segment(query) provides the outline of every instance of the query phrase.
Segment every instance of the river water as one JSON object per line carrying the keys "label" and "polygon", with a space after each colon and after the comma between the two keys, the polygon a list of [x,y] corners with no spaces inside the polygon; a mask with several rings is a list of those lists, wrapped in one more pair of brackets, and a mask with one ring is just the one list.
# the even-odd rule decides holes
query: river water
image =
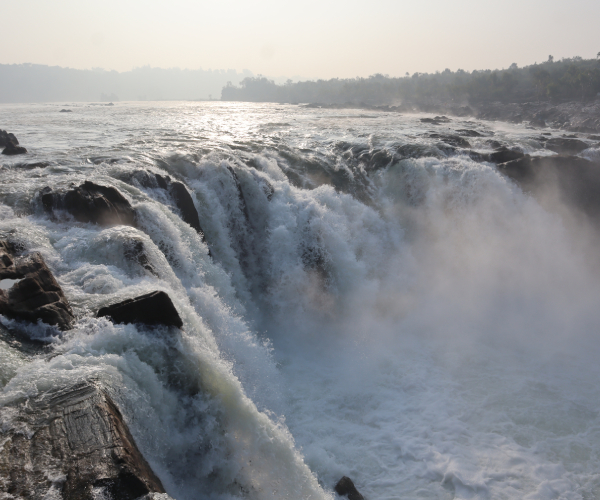
{"label": "river water", "polygon": [[[40,251],[60,283],[78,318],[74,330],[63,333],[44,325],[29,325],[0,317],[4,325],[17,326],[50,345],[46,353],[27,357],[3,342],[0,346],[0,406],[61,386],[92,378],[106,385],[121,408],[137,444],[173,499],[334,499],[333,487],[342,474],[351,477],[366,499],[600,499],[600,280],[593,231],[541,206],[488,163],[474,161],[468,151],[489,152],[500,143],[529,153],[546,154],[540,132],[521,126],[456,118],[441,124],[422,123],[420,116],[356,110],[328,110],[276,104],[167,102],[155,103],[1,105],[0,127],[16,134],[30,154],[0,159],[0,236],[20,241],[28,251]],[[43,211],[38,194],[43,187],[66,188],[87,180],[118,188],[138,212],[139,228],[120,226],[107,228],[76,222],[66,213],[52,219]],[[182,331],[115,324],[94,315],[100,307],[155,290],[167,291],[184,321]],[[205,239],[182,220],[172,199],[159,187],[144,187],[144,171],[182,181],[193,196]],[[127,259],[126,247],[142,241],[154,273]],[[591,143],[582,156],[597,157],[600,150]],[[440,136],[457,135],[457,129],[468,144]]]}

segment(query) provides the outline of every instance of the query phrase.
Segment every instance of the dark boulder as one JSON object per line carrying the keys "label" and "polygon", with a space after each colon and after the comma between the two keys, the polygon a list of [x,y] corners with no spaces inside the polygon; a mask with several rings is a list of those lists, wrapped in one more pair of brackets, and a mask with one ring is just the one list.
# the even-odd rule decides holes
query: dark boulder
{"label": "dark boulder", "polygon": [[561,154],[565,154],[572,155],[576,154],[590,147],[588,144],[580,140],[575,138],[570,137],[568,138],[552,138],[545,142],[545,147],[554,152]]}
{"label": "dark boulder", "polygon": [[[0,449],[0,482],[3,491],[9,494],[11,498],[25,498],[32,500],[59,498],[66,500],[92,500],[96,498],[109,498],[113,500],[133,500],[150,493],[165,493],[164,487],[138,449],[119,409],[105,390],[90,381],[60,390],[53,390],[0,409],[3,422],[9,416],[16,425],[4,425],[0,431],[3,445]],[[29,431],[25,434],[21,428],[25,428]]]}
{"label": "dark boulder", "polygon": [[0,147],[5,147],[9,145],[18,146],[19,142],[14,134],[6,132],[5,130],[0,130]]}
{"label": "dark boulder", "polygon": [[12,280],[4,289],[0,289],[0,313],[9,317],[34,322],[39,320],[50,325],[54,325],[63,330],[71,328],[74,320],[74,315],[60,286],[38,252],[22,257],[16,257],[14,246],[5,241],[0,241],[0,280]]}
{"label": "dark boulder", "polygon": [[183,323],[169,296],[164,291],[156,291],[147,294],[102,308],[98,311],[97,316],[102,317],[106,316],[111,318],[116,323],[139,323],[149,325],[159,325],[174,326],[181,328]]}
{"label": "dark boulder", "polygon": [[88,181],[79,186],[66,192],[55,192],[48,188],[44,188],[41,193],[42,204],[47,212],[52,212],[57,209],[64,209],[81,222],[92,222],[103,226],[122,225],[136,226],[134,210],[129,202],[116,188],[98,185]]}
{"label": "dark boulder", "polygon": [[9,144],[3,149],[2,154],[7,155],[13,156],[16,155],[25,154],[27,153],[27,149],[21,146],[16,146],[12,144]]}
{"label": "dark boulder", "polygon": [[489,161],[499,164],[514,160],[521,158],[525,156],[523,152],[513,150],[503,147],[489,154]]}
{"label": "dark boulder", "polygon": [[346,496],[350,500],[364,500],[364,497],[359,493],[354,484],[352,480],[346,476],[343,476],[338,482],[335,487],[335,491],[341,496]]}
{"label": "dark boulder", "polygon": [[73,111],[69,109],[68,109],[61,109],[60,112],[63,113],[69,113]]}

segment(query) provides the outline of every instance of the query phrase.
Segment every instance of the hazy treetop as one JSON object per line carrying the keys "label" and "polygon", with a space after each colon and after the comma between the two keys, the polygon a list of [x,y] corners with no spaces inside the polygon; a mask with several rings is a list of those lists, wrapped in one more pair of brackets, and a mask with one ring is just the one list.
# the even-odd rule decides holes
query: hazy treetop
{"label": "hazy treetop", "polygon": [[2,3],[2,19],[0,64],[35,63],[85,69],[97,67],[122,71],[146,65],[165,68],[214,69],[248,69],[257,74],[309,78],[353,77],[381,73],[396,76],[417,72],[433,72],[447,67],[451,69],[508,68],[512,62],[520,66],[544,60],[550,52],[557,59],[578,54],[585,58],[594,58],[599,49],[597,23],[600,18],[600,2],[595,0],[505,0],[501,2],[486,0],[369,0],[304,0],[300,2],[283,2],[279,0],[227,0],[219,2],[202,0],[52,0],[20,0]]}

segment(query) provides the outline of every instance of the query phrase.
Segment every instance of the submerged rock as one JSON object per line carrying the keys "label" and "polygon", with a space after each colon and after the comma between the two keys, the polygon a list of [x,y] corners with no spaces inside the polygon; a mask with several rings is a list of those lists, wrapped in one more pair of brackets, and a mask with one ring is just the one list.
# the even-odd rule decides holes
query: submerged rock
{"label": "submerged rock", "polygon": [[335,491],[341,496],[346,496],[350,500],[364,500],[364,497],[359,493],[354,484],[352,480],[346,476],[343,476],[338,482],[335,487]]}
{"label": "submerged rock", "polygon": [[129,202],[116,188],[98,185],[88,180],[78,187],[63,193],[55,192],[48,187],[41,190],[41,199],[46,212],[52,212],[57,209],[65,209],[80,222],[90,222],[104,226],[119,225],[119,224],[136,226],[134,210]]}
{"label": "submerged rock", "polygon": [[0,280],[12,280],[4,289],[0,289],[0,313],[9,317],[34,322],[41,321],[50,325],[54,325],[63,330],[70,329],[74,320],[74,315],[60,286],[38,252],[22,257],[15,257],[15,247],[6,241],[0,241]]}
{"label": "submerged rock", "polygon": [[50,391],[8,407],[0,408],[0,415],[4,423],[0,432],[3,444],[0,448],[0,489],[15,498],[26,498],[32,500],[59,498],[63,500],[93,500],[99,498],[109,498],[113,500],[133,500],[153,492],[164,493],[164,487],[141,454],[118,408],[105,390],[93,383],[86,382],[65,389]]}
{"label": "submerged rock", "polygon": [[562,154],[577,154],[582,151],[588,148],[588,144],[578,139],[570,137],[571,138],[552,138],[545,142],[545,147],[554,152]]}
{"label": "submerged rock", "polygon": [[181,328],[183,323],[169,296],[164,291],[156,291],[135,298],[126,300],[100,309],[97,314],[98,317],[108,316],[116,323],[139,323],[149,325],[160,325],[173,326]]}

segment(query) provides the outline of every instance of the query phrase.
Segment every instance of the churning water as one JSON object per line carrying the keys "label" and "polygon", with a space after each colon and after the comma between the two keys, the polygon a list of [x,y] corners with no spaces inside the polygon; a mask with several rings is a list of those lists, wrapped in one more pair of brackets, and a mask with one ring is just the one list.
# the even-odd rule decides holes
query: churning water
{"label": "churning water", "polygon": [[[439,126],[420,122],[419,117],[351,110],[323,110],[271,104],[193,103],[120,103],[115,106],[72,105],[73,113],[58,113],[64,105],[5,105],[0,108],[1,127],[15,133],[30,154],[0,160],[0,236],[18,240],[30,251],[41,251],[79,317],[75,329],[63,334],[42,325],[19,325],[51,346],[47,354],[29,357],[0,342],[0,404],[5,405],[22,397],[90,378],[104,382],[118,402],[139,446],[171,496],[177,499],[333,499],[333,485],[343,475],[350,476],[367,499],[600,499],[600,281],[592,234],[542,207],[488,163],[473,161],[468,151],[490,152],[496,141],[531,153],[546,154],[538,132],[521,127],[455,119]],[[45,215],[37,195],[43,187],[66,187],[86,180],[118,188],[138,211],[139,229],[123,226],[106,228]],[[100,307],[153,290],[164,290],[171,296],[184,322],[183,331],[114,324],[94,314]],[[144,170],[182,181],[192,194],[206,239],[185,223],[165,191],[144,185]],[[126,258],[126,248],[132,242],[143,242],[153,273]],[[456,135],[456,130],[472,130],[469,145],[429,134]]]}

